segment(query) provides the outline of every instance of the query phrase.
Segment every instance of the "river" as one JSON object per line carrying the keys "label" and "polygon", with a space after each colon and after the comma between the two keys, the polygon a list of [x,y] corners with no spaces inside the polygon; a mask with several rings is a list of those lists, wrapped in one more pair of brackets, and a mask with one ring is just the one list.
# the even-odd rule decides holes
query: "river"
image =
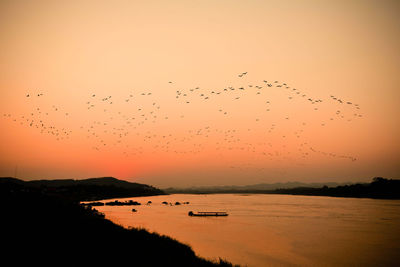
{"label": "river", "polygon": [[[117,199],[121,201],[133,200],[140,202],[142,206],[100,206],[95,208],[106,215],[106,218],[125,227],[141,227],[153,232],[169,236],[191,246],[198,256],[210,259],[225,259],[233,263],[251,267],[256,266],[394,266],[400,263],[400,200],[386,200],[283,195],[253,194],[216,194],[204,195],[174,194],[170,195]],[[226,217],[188,217],[188,211],[225,211],[230,214]],[[164,201],[174,204],[178,202],[189,202],[189,204],[177,205],[164,205]],[[138,212],[131,212],[134,207]],[[153,202],[149,205],[145,205],[149,201]]]}

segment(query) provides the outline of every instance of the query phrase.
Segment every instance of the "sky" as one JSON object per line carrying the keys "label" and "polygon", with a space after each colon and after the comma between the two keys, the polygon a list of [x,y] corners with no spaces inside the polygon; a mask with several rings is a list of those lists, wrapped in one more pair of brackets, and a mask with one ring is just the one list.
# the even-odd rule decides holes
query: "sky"
{"label": "sky", "polygon": [[400,49],[400,5],[398,1],[291,1],[287,0],[271,1],[214,1],[136,1],[118,0],[42,1],[2,0],[0,8],[0,176],[12,176],[27,180],[72,178],[77,179],[106,176],[163,187],[218,185],[239,185],[293,181],[310,182],[366,182],[377,176],[400,179]]}

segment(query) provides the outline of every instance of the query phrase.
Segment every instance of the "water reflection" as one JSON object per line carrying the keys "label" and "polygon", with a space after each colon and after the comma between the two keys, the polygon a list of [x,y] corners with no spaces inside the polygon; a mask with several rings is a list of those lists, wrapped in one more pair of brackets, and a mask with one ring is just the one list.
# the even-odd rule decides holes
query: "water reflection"
{"label": "water reflection", "polygon": [[[198,255],[208,258],[224,258],[234,263],[252,266],[299,266],[323,265],[328,266],[357,265],[370,266],[395,265],[400,261],[400,257],[397,252],[400,248],[400,200],[383,200],[277,195],[247,195],[216,194],[212,195],[174,195],[119,199],[123,201],[132,200],[143,204],[134,208],[138,211],[133,213],[131,206],[101,206],[95,207],[113,221],[126,227],[140,227],[173,237],[182,242],[190,245]],[[188,211],[222,211],[230,213],[228,217],[188,217]],[[189,204],[175,206],[176,202]],[[168,205],[161,203],[166,201]]]}

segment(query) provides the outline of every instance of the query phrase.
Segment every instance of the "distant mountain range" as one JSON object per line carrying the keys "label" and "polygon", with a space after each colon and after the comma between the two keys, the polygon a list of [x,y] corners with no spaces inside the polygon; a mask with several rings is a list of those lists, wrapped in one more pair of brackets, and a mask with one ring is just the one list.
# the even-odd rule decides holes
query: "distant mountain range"
{"label": "distant mountain range", "polygon": [[227,186],[204,186],[198,187],[176,188],[172,187],[164,189],[163,190],[168,193],[222,193],[229,192],[256,191],[254,192],[262,191],[266,191],[280,189],[288,189],[302,187],[316,188],[320,188],[324,186],[333,187],[343,185],[348,185],[352,183],[338,183],[334,182],[320,183],[313,183],[291,182],[286,182],[284,183],[263,183],[250,185],[238,186],[233,185]]}
{"label": "distant mountain range", "polygon": [[22,191],[25,192],[39,192],[46,195],[60,197],[75,201],[89,201],[116,198],[143,196],[162,195],[167,193],[198,194],[229,193],[250,193],[273,194],[311,195],[326,196],[353,197],[362,197],[392,199],[400,199],[400,180],[388,179],[377,177],[373,178],[372,183],[359,183],[355,184],[347,183],[310,183],[292,182],[268,184],[260,184],[241,186],[221,186],[178,188],[169,188],[162,190],[149,185],[129,182],[110,177],[94,178],[78,180],[71,179],[43,180],[25,181],[10,177],[0,178],[0,195],[4,192]]}
{"label": "distant mountain range", "polygon": [[0,180],[0,185],[1,189],[19,188],[23,187],[27,190],[39,190],[48,194],[59,195],[80,201],[91,200],[96,200],[114,198],[131,197],[140,196],[159,195],[166,194],[162,190],[146,184],[134,183],[117,179],[113,177],[107,177],[83,179],[79,180],[69,179],[39,180],[26,181],[11,177],[2,177]]}
{"label": "distant mountain range", "polygon": [[175,189],[171,188],[165,189],[166,192],[171,193],[205,194],[220,193],[236,193],[275,194],[305,195],[316,196],[347,197],[386,199],[400,199],[400,180],[381,178],[383,177],[374,177],[370,183],[345,184],[329,183],[301,183],[297,182],[289,183],[263,184],[244,186],[233,186],[211,187],[202,187],[183,189]]}

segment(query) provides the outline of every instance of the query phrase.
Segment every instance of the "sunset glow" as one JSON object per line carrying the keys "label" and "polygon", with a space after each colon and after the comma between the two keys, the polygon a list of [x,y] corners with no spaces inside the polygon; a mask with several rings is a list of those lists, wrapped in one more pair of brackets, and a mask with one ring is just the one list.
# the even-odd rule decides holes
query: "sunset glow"
{"label": "sunset glow", "polygon": [[399,4],[394,1],[226,1],[117,1],[0,1],[0,85],[2,96],[0,100],[0,176],[15,176],[27,179],[79,178],[110,176],[164,187],[175,186],[246,184],[292,181],[313,182],[339,182],[370,181],[373,176],[400,178],[400,144],[400,75],[400,33]]}

